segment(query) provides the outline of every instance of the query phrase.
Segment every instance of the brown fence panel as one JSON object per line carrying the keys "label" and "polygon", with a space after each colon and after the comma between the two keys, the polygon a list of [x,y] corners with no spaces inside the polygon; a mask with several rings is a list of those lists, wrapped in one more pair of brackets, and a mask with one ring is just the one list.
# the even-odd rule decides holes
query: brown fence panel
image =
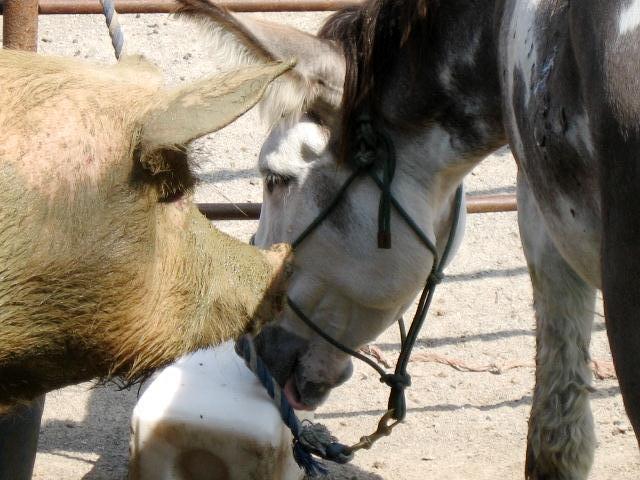
{"label": "brown fence panel", "polygon": [[[240,12],[315,11],[331,11],[340,9],[344,7],[361,3],[357,0],[217,0],[216,4],[227,7],[231,10]],[[103,12],[99,0],[39,0],[39,13],[44,14],[98,14]],[[174,0],[116,0],[115,5],[117,13],[169,13],[175,11],[178,5]]]}
{"label": "brown fence panel", "polygon": [[[99,0],[4,0],[0,0],[0,9],[2,9],[4,29],[3,43],[5,47],[10,48],[35,51],[37,46],[37,36],[38,14],[101,14],[103,10]],[[284,11],[293,12],[332,11],[361,3],[361,0],[217,0],[217,4],[238,12],[273,12]],[[178,3],[173,0],[115,0],[116,12],[123,14],[146,13],[171,13],[177,9]]]}

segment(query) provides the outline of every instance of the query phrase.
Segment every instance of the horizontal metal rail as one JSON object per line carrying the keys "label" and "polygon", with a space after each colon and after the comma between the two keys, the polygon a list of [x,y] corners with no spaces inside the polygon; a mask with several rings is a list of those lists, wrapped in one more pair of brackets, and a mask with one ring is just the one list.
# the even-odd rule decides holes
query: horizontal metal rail
{"label": "horizontal metal rail", "polygon": [[[261,203],[198,203],[197,206],[202,213],[210,220],[258,220],[260,215],[261,207]],[[486,196],[472,195],[466,197],[467,207],[467,213],[471,214],[497,212],[508,212],[517,210],[516,199],[514,195],[496,195]]]}
{"label": "horizontal metal rail", "polygon": [[[362,1],[354,0],[216,0],[216,4],[238,12],[267,12],[334,11],[345,7],[359,4]],[[99,0],[39,0],[39,14],[99,14],[103,12]],[[115,5],[117,12],[122,14],[153,13],[170,13],[176,10],[178,3],[173,0],[116,0]]]}
{"label": "horizontal metal rail", "polygon": [[473,214],[484,213],[506,212],[517,211],[517,203],[515,195],[467,195],[466,199],[467,205],[467,213]]}

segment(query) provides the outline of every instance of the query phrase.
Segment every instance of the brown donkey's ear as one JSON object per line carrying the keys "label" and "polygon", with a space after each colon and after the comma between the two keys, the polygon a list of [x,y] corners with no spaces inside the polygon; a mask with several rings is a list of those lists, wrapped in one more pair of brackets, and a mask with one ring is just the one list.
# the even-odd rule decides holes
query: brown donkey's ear
{"label": "brown donkey's ear", "polygon": [[284,25],[254,19],[247,16],[236,15],[206,0],[178,0],[183,6],[178,15],[189,19],[200,25],[211,40],[212,51],[222,56],[224,60],[238,64],[282,60],[293,58],[297,60],[295,68],[273,83],[267,92],[261,105],[263,110],[272,122],[278,120],[283,116],[295,115],[305,111],[320,102],[324,108],[338,109],[341,103],[345,71],[345,61],[343,53],[332,42]]}
{"label": "brown donkey's ear", "polygon": [[167,92],[166,97],[160,99],[159,103],[148,112],[142,123],[141,148],[146,151],[186,144],[195,139],[223,128],[248,110],[259,101],[269,83],[292,67],[294,63],[275,62],[270,64],[261,64],[244,67],[234,71],[197,81],[189,85]]}

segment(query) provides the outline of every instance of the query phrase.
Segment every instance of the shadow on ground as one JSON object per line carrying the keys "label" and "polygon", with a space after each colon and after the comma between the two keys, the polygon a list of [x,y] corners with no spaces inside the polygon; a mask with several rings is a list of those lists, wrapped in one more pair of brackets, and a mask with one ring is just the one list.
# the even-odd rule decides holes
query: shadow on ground
{"label": "shadow on ground", "polygon": [[82,460],[93,464],[92,469],[83,476],[83,480],[124,480],[127,476],[128,446],[130,429],[129,424],[133,408],[137,400],[137,388],[120,392],[114,385],[95,388],[91,393],[84,419],[80,422],[53,420],[42,423],[38,451],[80,460],[77,453],[93,454],[98,456],[96,461]]}
{"label": "shadow on ground", "polygon": [[[385,480],[380,475],[364,471],[353,465],[333,465],[329,466],[329,474],[324,478],[328,480]],[[306,476],[305,476],[305,480],[314,480]]]}
{"label": "shadow on ground", "polygon": [[[524,395],[519,398],[513,398],[491,404],[480,404],[462,403],[456,404],[444,403],[412,408],[407,408],[407,413],[442,412],[450,412],[470,410],[472,409],[484,412],[488,411],[497,410],[505,407],[514,408],[524,405],[530,406],[532,401],[532,395]],[[384,414],[387,410],[377,409],[342,412],[320,413],[315,416],[316,420],[351,418],[355,417],[368,416],[378,417]],[[617,385],[612,387],[598,388],[594,390],[590,397],[592,399],[597,399],[614,397],[620,395],[620,390]]]}

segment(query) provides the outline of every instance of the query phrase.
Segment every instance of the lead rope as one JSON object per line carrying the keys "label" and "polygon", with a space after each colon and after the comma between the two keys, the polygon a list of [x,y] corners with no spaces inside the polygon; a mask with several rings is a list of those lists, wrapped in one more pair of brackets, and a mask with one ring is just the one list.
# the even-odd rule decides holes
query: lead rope
{"label": "lead rope", "polygon": [[[278,407],[283,421],[291,430],[293,437],[293,454],[296,461],[311,478],[327,472],[326,468],[314,459],[313,455],[338,463],[345,463],[351,460],[355,451],[369,448],[381,437],[390,435],[393,428],[406,417],[405,389],[412,383],[407,368],[411,353],[424,322],[437,285],[444,277],[443,271],[452,250],[461,208],[463,191],[461,185],[456,192],[451,230],[441,259],[439,261],[436,247],[393,196],[390,187],[395,167],[395,155],[392,144],[386,136],[382,135],[382,146],[378,143],[369,116],[361,115],[356,135],[359,149],[354,156],[354,172],[350,175],[333,200],[299,236],[292,244],[293,250],[325,220],[343,197],[347,189],[360,173],[367,172],[382,191],[379,211],[378,248],[390,248],[390,208],[394,208],[433,255],[433,265],[420,298],[409,332],[405,330],[403,319],[399,320],[401,340],[401,351],[394,373],[388,373],[370,359],[338,342],[315,325],[291,299],[287,297],[288,305],[308,327],[334,347],[366,363],[378,372],[381,382],[391,387],[388,410],[379,421],[377,430],[373,434],[361,437],[359,442],[351,446],[337,442],[324,425],[307,421],[299,422],[284,393],[256,353],[252,340],[248,336],[241,337],[236,345],[236,350],[248,366],[256,375]],[[383,160],[383,180],[379,179],[371,169],[377,157]]]}
{"label": "lead rope", "polygon": [[282,420],[292,433],[293,441],[292,451],[296,463],[304,470],[306,475],[314,477],[328,473],[326,467],[314,459],[313,455],[327,460],[342,464],[347,463],[353,458],[353,454],[349,451],[349,447],[338,442],[324,425],[307,421],[300,421],[297,417],[294,410],[289,403],[283,390],[273,378],[264,363],[256,353],[254,344],[250,337],[245,335],[236,342],[236,351],[244,360],[247,366],[257,377],[277,406]]}
{"label": "lead rope", "polygon": [[102,5],[106,23],[108,28],[116,59],[119,60],[122,54],[124,46],[124,32],[119,20],[118,15],[115,9],[115,5],[114,0],[100,0]]}

